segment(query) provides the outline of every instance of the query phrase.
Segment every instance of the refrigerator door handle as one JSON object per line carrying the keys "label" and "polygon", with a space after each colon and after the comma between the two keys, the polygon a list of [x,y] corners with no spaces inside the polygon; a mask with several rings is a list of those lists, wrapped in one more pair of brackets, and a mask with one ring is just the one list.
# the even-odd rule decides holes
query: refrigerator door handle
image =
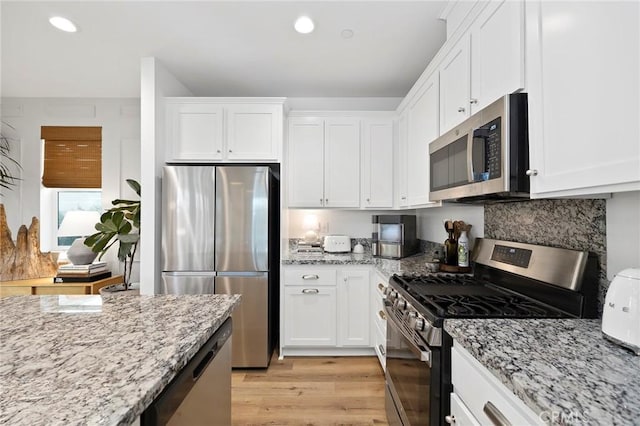
{"label": "refrigerator door handle", "polygon": [[266,272],[216,272],[216,276],[221,277],[260,277],[267,276],[268,272],[264,271]]}
{"label": "refrigerator door handle", "polygon": [[218,274],[214,271],[163,271],[162,273],[163,275],[172,276],[215,276]]}

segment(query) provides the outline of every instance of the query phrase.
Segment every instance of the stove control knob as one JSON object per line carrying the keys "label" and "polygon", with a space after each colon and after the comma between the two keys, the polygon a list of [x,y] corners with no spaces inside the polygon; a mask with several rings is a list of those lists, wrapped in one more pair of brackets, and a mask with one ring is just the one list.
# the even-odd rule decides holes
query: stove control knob
{"label": "stove control knob", "polygon": [[410,319],[414,319],[417,318],[417,312],[413,311],[412,311],[408,313],[408,315]]}
{"label": "stove control knob", "polygon": [[405,310],[407,306],[407,302],[403,298],[399,297],[395,300],[394,305],[394,307],[400,310]]}
{"label": "stove control knob", "polygon": [[418,331],[423,331],[425,326],[425,320],[422,318],[417,318],[414,324],[414,329]]}

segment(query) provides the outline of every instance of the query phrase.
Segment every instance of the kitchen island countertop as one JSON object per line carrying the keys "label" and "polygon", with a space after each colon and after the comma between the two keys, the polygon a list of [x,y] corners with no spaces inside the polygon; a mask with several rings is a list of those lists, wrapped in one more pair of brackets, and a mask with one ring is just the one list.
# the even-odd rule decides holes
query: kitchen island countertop
{"label": "kitchen island countertop", "polygon": [[629,351],[603,338],[601,331],[601,320],[572,319],[507,320],[503,319],[463,320],[445,320],[445,330],[501,382],[512,391],[542,419],[555,423],[570,419],[576,424],[637,424],[640,420],[640,358]]}
{"label": "kitchen island countertop", "polygon": [[99,296],[19,296],[0,299],[0,424],[23,425],[45,424],[50,425],[125,425],[134,422],[176,374],[229,316],[240,300],[240,296],[209,295],[181,296],[170,295],[140,296],[117,295],[103,299]]}

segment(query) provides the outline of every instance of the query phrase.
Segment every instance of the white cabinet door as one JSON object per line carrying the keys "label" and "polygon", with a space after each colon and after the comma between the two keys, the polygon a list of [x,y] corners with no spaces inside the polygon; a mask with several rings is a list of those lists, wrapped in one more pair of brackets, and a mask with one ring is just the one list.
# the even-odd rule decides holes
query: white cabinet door
{"label": "white cabinet door", "polygon": [[400,207],[408,207],[408,156],[408,110],[406,108],[398,118],[398,146],[397,150],[398,154],[395,164],[396,169],[397,189],[397,205]]}
{"label": "white cabinet door", "polygon": [[524,88],[524,2],[520,1],[500,0],[494,0],[483,10],[474,23],[470,31],[471,37],[470,43],[471,59],[471,96],[470,100],[471,115],[503,96],[517,91]]}
{"label": "white cabinet door", "polygon": [[366,208],[393,208],[393,122],[390,118],[386,120],[363,120],[362,152],[362,169],[361,198],[362,206]]}
{"label": "white cabinet door", "polygon": [[317,118],[298,117],[289,119],[288,149],[289,153],[288,170],[288,207],[322,207],[324,203],[324,120]]}
{"label": "white cabinet door", "polygon": [[561,2],[533,1],[526,2],[527,36],[527,83],[529,91],[530,167],[538,173],[531,178],[531,197],[567,196],[640,189],[640,127],[637,122],[640,115],[640,35],[638,22],[640,2],[586,2],[577,7],[573,3]]}
{"label": "white cabinet door", "polygon": [[360,207],[360,139],[359,120],[347,118],[332,118],[325,120],[324,161],[324,207],[336,208]]}
{"label": "white cabinet door", "polygon": [[354,270],[347,269],[338,271],[337,283],[338,323],[338,346],[369,346],[370,342],[370,289],[369,270]]}
{"label": "white cabinet door", "polygon": [[169,149],[168,157],[173,160],[189,160],[200,161],[204,159],[223,159],[223,107],[219,105],[196,103],[179,104],[168,104],[168,124],[169,124],[167,145]]}
{"label": "white cabinet door", "polygon": [[226,111],[227,133],[227,150],[226,155],[229,160],[278,160],[282,137],[282,105],[244,104],[235,104],[227,106]]}
{"label": "white cabinet door", "polygon": [[450,424],[461,426],[482,426],[465,405],[461,399],[454,393],[450,393],[450,407],[451,411],[449,417],[448,415],[447,420],[450,419]]}
{"label": "white cabinet door", "polygon": [[411,206],[425,205],[429,203],[429,182],[430,178],[429,155],[428,147],[430,142],[438,136],[438,116],[439,105],[438,74],[436,73],[426,81],[420,92],[409,106],[408,119],[408,132],[407,161],[406,165],[407,173],[407,204]]}
{"label": "white cabinet door", "polygon": [[284,286],[284,312],[285,316],[284,333],[284,346],[335,346],[337,341],[336,336],[336,287],[320,286]]}
{"label": "white cabinet door", "polygon": [[460,123],[470,115],[469,101],[470,89],[470,62],[469,35],[465,34],[453,47],[446,56],[440,68],[440,125],[439,134],[443,134]]}

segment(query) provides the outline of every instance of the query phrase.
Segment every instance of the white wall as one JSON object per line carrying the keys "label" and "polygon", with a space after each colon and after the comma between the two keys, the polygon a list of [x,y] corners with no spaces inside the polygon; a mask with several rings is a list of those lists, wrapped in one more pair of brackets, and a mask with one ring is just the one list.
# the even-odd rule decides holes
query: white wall
{"label": "white wall", "polygon": [[102,136],[103,163],[102,172],[102,204],[104,209],[110,208],[112,199],[132,196],[125,179],[130,178],[139,179],[140,161],[140,104],[138,99],[42,98],[2,98],[2,120],[15,128],[14,134],[19,138],[19,142],[15,147],[14,156],[22,166],[21,176],[22,180],[14,191],[7,192],[1,201],[5,204],[8,222],[14,239],[20,225],[30,223],[33,216],[39,217],[41,225],[41,249],[49,252],[57,228],[55,208],[47,197],[41,197],[42,155],[42,143],[40,138],[41,126],[102,126]]}
{"label": "white wall", "polygon": [[632,267],[640,268],[640,191],[631,192],[615,193],[606,203],[606,226],[607,248],[607,277],[610,281],[615,274],[624,269]]}
{"label": "white wall", "polygon": [[340,234],[347,235],[353,238],[371,238],[372,231],[371,216],[379,214],[415,214],[415,210],[401,211],[338,210],[288,209],[288,215],[283,215],[283,218],[288,216],[288,227],[283,225],[283,229],[288,229],[288,238],[299,238],[303,237],[306,231],[303,225],[304,217],[309,214],[316,215],[320,224],[320,232],[321,236],[329,234]]}
{"label": "white wall", "polygon": [[192,92],[180,82],[158,61],[152,57],[141,59],[141,184],[142,188],[141,209],[140,270],[140,294],[156,294],[160,291],[161,209],[161,177],[162,167],[165,163],[166,144],[171,142],[165,139],[165,118],[164,97],[177,96],[192,96]]}

